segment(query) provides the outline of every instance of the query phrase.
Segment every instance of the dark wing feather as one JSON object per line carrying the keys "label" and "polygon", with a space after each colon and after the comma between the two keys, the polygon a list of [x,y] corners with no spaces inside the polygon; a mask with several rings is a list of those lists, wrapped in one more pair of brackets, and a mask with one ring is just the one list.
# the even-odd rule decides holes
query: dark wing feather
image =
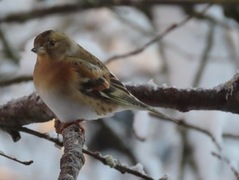
{"label": "dark wing feather", "polygon": [[110,84],[109,88],[99,91],[91,90],[93,91],[86,91],[84,92],[85,94],[93,97],[102,99],[116,103],[126,106],[131,107],[136,107],[140,109],[148,109],[148,105],[147,105],[143,103],[133,96],[119,80],[112,74],[110,74]]}
{"label": "dark wing feather", "polygon": [[123,105],[130,107],[136,107],[142,109],[148,109],[149,106],[140,101],[130,93],[127,89],[115,76],[111,74],[111,80],[110,87],[109,89],[102,92],[101,95],[104,96],[105,96]]}

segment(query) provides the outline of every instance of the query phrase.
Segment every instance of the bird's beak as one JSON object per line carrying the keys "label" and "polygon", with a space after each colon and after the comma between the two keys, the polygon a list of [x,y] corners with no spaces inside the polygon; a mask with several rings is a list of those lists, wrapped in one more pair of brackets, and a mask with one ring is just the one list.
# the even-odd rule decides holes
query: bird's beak
{"label": "bird's beak", "polygon": [[35,53],[44,52],[45,51],[44,47],[40,46],[36,47],[35,47],[30,50]]}

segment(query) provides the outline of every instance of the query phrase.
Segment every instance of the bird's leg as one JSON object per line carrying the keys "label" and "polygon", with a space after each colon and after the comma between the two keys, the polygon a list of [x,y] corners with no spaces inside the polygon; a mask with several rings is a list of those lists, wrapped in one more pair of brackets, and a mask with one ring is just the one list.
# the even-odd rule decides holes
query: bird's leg
{"label": "bird's leg", "polygon": [[80,132],[81,130],[83,134],[85,134],[85,130],[84,127],[83,127],[81,122],[84,120],[75,120],[77,121],[72,122],[77,125],[80,130]]}
{"label": "bird's leg", "polygon": [[82,127],[81,122],[84,120],[77,120],[73,122],[69,123],[63,123],[57,119],[55,119],[55,123],[54,126],[57,134],[62,134],[63,130],[73,124],[76,124],[80,130],[84,133],[85,133],[85,129]]}

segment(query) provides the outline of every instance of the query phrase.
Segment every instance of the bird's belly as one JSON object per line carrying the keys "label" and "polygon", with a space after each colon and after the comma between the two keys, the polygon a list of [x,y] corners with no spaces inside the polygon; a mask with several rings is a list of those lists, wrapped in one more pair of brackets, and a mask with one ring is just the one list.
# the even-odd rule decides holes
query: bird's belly
{"label": "bird's belly", "polygon": [[105,117],[109,117],[113,115],[113,111],[101,114],[97,113],[93,107],[83,102],[78,100],[74,95],[67,93],[63,94],[55,93],[57,92],[46,91],[42,91],[38,88],[38,92],[42,100],[57,117],[61,122],[68,123],[78,120],[94,120]]}

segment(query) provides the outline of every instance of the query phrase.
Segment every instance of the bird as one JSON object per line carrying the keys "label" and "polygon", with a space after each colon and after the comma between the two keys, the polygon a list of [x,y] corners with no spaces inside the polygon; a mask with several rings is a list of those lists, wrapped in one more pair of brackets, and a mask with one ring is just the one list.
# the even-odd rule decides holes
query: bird
{"label": "bird", "polygon": [[41,99],[62,123],[71,123],[80,120],[89,121],[111,116],[115,113],[126,110],[146,110],[151,112],[162,119],[173,120],[151,106],[150,106],[142,102],[128,91],[127,89],[113,73],[109,71],[105,64],[92,54],[86,50],[63,32],[52,30],[47,30],[37,35],[34,41],[34,45],[31,51],[37,54],[37,58],[34,69],[33,78],[35,88]]}

